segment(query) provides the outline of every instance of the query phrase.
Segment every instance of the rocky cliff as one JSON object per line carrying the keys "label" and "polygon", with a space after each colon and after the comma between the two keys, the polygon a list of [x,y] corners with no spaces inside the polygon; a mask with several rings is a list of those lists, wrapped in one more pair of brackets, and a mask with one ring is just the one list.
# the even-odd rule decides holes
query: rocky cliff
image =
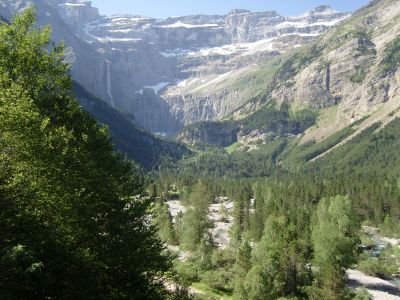
{"label": "rocky cliff", "polygon": [[[349,14],[339,13],[327,6],[319,7],[298,17],[284,17],[273,11],[255,13],[245,10],[234,10],[226,15],[219,16],[197,15],[157,19],[139,16],[124,15],[107,17],[99,16],[97,9],[92,7],[91,1],[81,0],[16,0],[10,1],[0,0],[2,4],[0,13],[8,17],[33,2],[38,8],[40,24],[50,23],[54,29],[54,36],[56,41],[64,40],[69,49],[68,59],[71,63],[74,77],[87,89],[116,108],[133,114],[138,124],[152,132],[164,135],[174,135],[186,125],[201,121],[209,121],[223,119],[248,100],[264,90],[280,56],[306,44],[349,17]],[[267,66],[271,67],[271,71],[264,71]],[[270,61],[275,61],[275,65],[271,65]]]}
{"label": "rocky cliff", "polygon": [[299,17],[284,17],[275,12],[252,13],[245,10],[235,10],[224,16],[208,16],[202,15],[166,18],[161,20],[137,16],[121,16],[107,17],[88,24],[80,31],[80,36],[107,53],[112,69],[118,71],[112,74],[112,78],[118,77],[122,68],[124,76],[112,82],[112,97],[120,100],[115,105],[133,113],[140,124],[151,131],[171,135],[179,131],[182,127],[196,122],[222,119],[257,93],[265,86],[258,76],[260,67],[268,60],[307,43],[345,19],[350,15],[337,12],[328,7],[320,7]]}
{"label": "rocky cliff", "polygon": [[96,71],[91,74],[91,80],[87,80],[87,63],[75,64],[74,71],[80,82],[93,93],[106,100],[114,107],[134,114],[137,122],[145,128],[153,132],[168,135],[176,134],[183,126],[200,121],[222,119],[253,96],[260,92],[266,84],[260,78],[259,73],[266,61],[307,43],[345,19],[350,15],[337,12],[328,7],[320,7],[299,17],[284,17],[275,12],[254,13],[244,10],[233,10],[228,15],[218,16],[198,15],[157,19],[139,16],[124,15],[108,17],[100,17],[89,1],[75,0],[47,0],[71,29],[76,36],[87,42],[96,53],[93,57],[101,58],[95,63]]}
{"label": "rocky cliff", "polygon": [[54,4],[58,5],[58,9],[63,20],[69,25],[76,30],[83,24],[90,22],[97,21],[100,17],[98,8],[92,7],[91,1],[83,0],[71,0],[67,2],[57,0]]}
{"label": "rocky cliff", "polygon": [[303,139],[322,138],[366,116],[370,116],[370,121],[389,117],[381,112],[397,109],[399,104],[400,76],[399,66],[400,40],[400,6],[398,1],[392,0],[383,0],[374,2],[369,6],[359,11],[350,19],[346,21],[340,26],[319,38],[313,45],[314,53],[310,58],[308,63],[296,71],[295,67],[290,77],[290,85],[282,83],[272,92],[271,97],[279,101],[289,101],[297,106],[306,106],[314,108],[321,108],[332,107],[336,112],[332,122],[323,128],[315,128],[306,135]]}
{"label": "rocky cliff", "polygon": [[[119,79],[111,76],[111,65],[106,55],[78,37],[73,29],[65,22],[76,17],[76,22],[84,23],[99,17],[96,9],[92,9],[89,1],[71,1],[67,3],[56,0],[35,0],[31,1],[25,0],[0,0],[0,21],[11,20],[15,14],[34,4],[37,10],[39,26],[51,25],[53,38],[56,43],[63,41],[67,47],[67,53],[66,60],[72,65],[72,74],[75,80],[75,93],[82,107],[93,115],[99,122],[108,126],[112,134],[113,139],[118,149],[123,152],[130,158],[150,169],[157,165],[166,156],[176,159],[181,158],[183,154],[188,153],[186,148],[176,143],[159,139],[140,128],[136,125],[132,116],[127,113],[113,108],[105,101],[111,93],[110,88],[112,82]],[[71,7],[70,14],[62,15],[62,11],[67,7]]]}
{"label": "rocky cliff", "polygon": [[[277,132],[266,126],[277,113],[269,114],[272,102],[277,108],[289,105],[291,114],[296,119],[306,117],[300,122],[305,124],[300,132],[292,132],[297,135],[299,143],[322,141],[348,126],[352,127],[352,133],[339,143],[342,144],[373,124],[379,122],[384,126],[400,114],[400,69],[400,6],[398,0],[379,0],[358,11],[350,18],[321,36],[307,46],[296,50],[281,59],[279,65],[268,80],[263,93],[240,107],[230,117],[238,129],[238,139],[245,143],[247,132],[253,133],[251,140],[259,139],[263,140],[266,134]],[[308,115],[311,112],[317,116],[314,126]],[[193,136],[207,135],[204,133],[200,134],[192,128]],[[212,131],[213,125],[208,128],[202,125],[198,128]],[[183,140],[191,141],[186,131]],[[273,121],[279,124],[280,118]],[[226,136],[221,136],[220,141],[224,140]]]}
{"label": "rocky cliff", "polygon": [[67,55],[66,60],[71,64],[73,77],[91,92],[103,99],[106,99],[107,93],[105,86],[106,68],[104,63],[105,57],[90,45],[78,37],[70,26],[66,24],[64,19],[60,16],[61,1],[55,0],[0,0],[0,15],[9,20],[11,20],[15,14],[21,11],[31,5],[35,5],[37,12],[39,26],[51,25],[53,40],[57,43],[64,42],[67,48]]}

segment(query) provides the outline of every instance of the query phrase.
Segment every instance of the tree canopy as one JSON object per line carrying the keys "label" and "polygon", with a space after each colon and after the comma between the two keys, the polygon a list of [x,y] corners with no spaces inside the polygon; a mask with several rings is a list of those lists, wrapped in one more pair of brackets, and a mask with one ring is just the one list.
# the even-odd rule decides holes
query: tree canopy
{"label": "tree canopy", "polygon": [[160,299],[163,291],[163,272],[169,269],[169,260],[161,254],[163,247],[156,235],[148,213],[148,202],[139,196],[143,191],[142,179],[133,164],[123,161],[113,148],[108,131],[81,109],[71,93],[72,83],[68,66],[63,61],[64,47],[52,45],[50,28],[38,29],[35,25],[35,13],[33,9],[28,9],[9,24],[0,24],[0,299]]}

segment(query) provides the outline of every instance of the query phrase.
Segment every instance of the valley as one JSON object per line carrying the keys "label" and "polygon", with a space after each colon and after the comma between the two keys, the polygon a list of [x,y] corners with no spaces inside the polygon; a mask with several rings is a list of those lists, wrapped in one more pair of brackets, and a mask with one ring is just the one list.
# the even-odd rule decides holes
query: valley
{"label": "valley", "polygon": [[[400,0],[374,0],[356,10],[348,3],[333,1],[340,11],[318,0],[315,8],[300,11],[301,2],[282,3],[283,13],[272,10],[227,9],[222,14],[215,3],[208,8],[216,13],[162,17],[155,4],[150,10],[155,16],[143,16],[116,2],[127,13],[112,15],[100,14],[107,6],[96,1],[100,9],[89,0],[0,0],[0,299],[82,299],[207,300],[224,299],[247,300],[383,300],[400,299]],[[298,12],[290,17],[288,4]]]}

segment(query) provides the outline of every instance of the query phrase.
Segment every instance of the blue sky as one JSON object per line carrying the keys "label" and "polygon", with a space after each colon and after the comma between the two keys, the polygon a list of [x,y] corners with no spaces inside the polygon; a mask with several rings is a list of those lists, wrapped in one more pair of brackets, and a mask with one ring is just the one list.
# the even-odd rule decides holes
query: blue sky
{"label": "blue sky", "polygon": [[298,15],[319,5],[327,4],[340,11],[353,11],[368,3],[370,0],[275,0],[92,0],[94,6],[100,8],[100,12],[105,15],[116,14],[125,14],[123,13],[155,17],[178,16],[194,14],[225,14],[233,8],[245,8],[254,11],[260,11],[275,10],[285,16]]}

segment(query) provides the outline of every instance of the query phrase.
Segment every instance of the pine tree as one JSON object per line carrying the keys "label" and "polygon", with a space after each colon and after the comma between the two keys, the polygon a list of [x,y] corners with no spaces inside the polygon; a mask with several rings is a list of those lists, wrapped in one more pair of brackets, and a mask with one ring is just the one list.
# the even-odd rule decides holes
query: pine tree
{"label": "pine tree", "polygon": [[250,245],[246,239],[241,245],[237,253],[236,261],[234,271],[235,269],[235,276],[234,299],[249,299],[244,285],[247,274],[251,268],[251,254],[252,250]]}
{"label": "pine tree", "polygon": [[160,201],[159,203],[156,203],[155,208],[155,215],[154,222],[158,229],[159,237],[160,235],[161,240],[169,244],[170,245],[175,245],[178,243],[174,227],[172,221],[172,217],[169,211],[168,206],[164,201]]}

